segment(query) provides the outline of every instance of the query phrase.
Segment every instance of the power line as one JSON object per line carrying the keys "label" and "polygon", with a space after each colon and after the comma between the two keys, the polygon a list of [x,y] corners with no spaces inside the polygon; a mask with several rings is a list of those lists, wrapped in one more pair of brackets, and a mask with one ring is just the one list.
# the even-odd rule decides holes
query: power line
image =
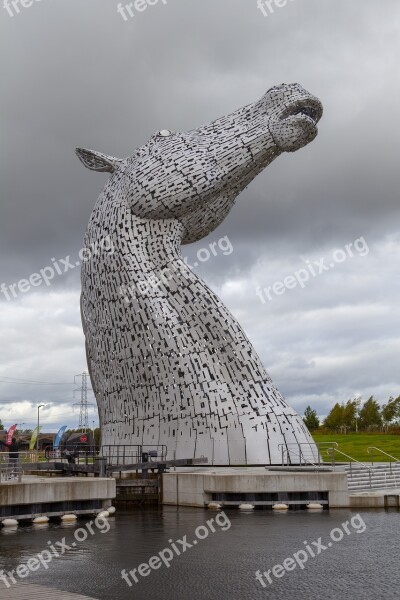
{"label": "power line", "polygon": [[[0,406],[4,405],[13,404],[18,405],[24,403],[29,403],[34,409],[37,404],[33,401],[26,398],[22,400],[20,399],[3,399],[5,400],[0,399]],[[57,398],[57,402],[49,401],[52,408],[57,408],[58,406],[62,406],[69,405],[71,398],[63,397],[65,398]]]}
{"label": "power line", "polygon": [[34,380],[30,380],[8,377],[0,375],[0,383],[18,384],[23,385],[51,385],[49,386],[56,385],[73,385],[73,382],[46,382]]}

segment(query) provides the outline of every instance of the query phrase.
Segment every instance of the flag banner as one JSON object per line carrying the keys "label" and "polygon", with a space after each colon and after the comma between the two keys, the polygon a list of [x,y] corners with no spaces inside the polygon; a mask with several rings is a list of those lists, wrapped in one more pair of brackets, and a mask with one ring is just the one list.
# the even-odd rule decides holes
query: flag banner
{"label": "flag banner", "polygon": [[61,427],[56,436],[53,447],[54,450],[58,449],[62,438],[67,428],[67,425]]}
{"label": "flag banner", "polygon": [[39,433],[42,428],[42,426],[38,427],[40,428],[36,427],[34,430],[30,441],[29,449],[34,451],[35,447],[35,446],[38,436]]}
{"label": "flag banner", "polygon": [[11,445],[13,436],[15,431],[17,427],[17,424],[13,424],[8,431],[6,438],[6,443],[7,445]]}

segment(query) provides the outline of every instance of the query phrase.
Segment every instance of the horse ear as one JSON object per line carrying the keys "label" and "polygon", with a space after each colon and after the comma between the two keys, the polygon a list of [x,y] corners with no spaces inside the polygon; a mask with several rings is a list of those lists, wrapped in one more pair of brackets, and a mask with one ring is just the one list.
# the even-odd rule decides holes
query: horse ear
{"label": "horse ear", "polygon": [[88,169],[100,172],[108,172],[113,173],[119,164],[123,160],[114,157],[108,156],[99,152],[81,148],[76,148],[75,151],[78,157],[85,166]]}

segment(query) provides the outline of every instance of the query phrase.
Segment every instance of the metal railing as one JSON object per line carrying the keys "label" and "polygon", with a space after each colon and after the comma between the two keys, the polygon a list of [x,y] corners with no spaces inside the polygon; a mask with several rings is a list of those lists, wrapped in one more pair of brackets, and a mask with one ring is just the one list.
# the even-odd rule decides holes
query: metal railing
{"label": "metal railing", "polygon": [[66,446],[65,448],[56,450],[46,449],[45,454],[46,461],[59,461],[63,462],[66,460],[69,462],[77,464],[92,464],[99,455],[99,448],[95,446],[82,447],[70,446]]}
{"label": "metal railing", "polygon": [[105,458],[108,465],[129,465],[147,462],[151,462],[154,460],[166,460],[167,452],[167,447],[164,445],[103,445],[101,451],[102,458]]}
{"label": "metal railing", "polygon": [[335,466],[335,452],[349,459],[350,477],[353,477],[352,466],[353,463],[356,463],[360,465],[368,471],[369,481],[369,487],[372,488],[372,471],[371,467],[354,458],[335,447],[327,449],[327,454],[331,454],[332,461],[332,465]]}
{"label": "metal railing", "polygon": [[339,446],[338,442],[334,441],[330,442],[319,442],[315,444],[319,447],[322,446],[336,447],[337,448]]}
{"label": "metal railing", "polygon": [[[26,463],[38,462],[44,459],[44,455],[42,452],[32,451],[20,451],[11,454],[18,454],[18,459],[21,464]],[[8,450],[7,452],[0,452],[0,464],[7,463],[10,457]]]}
{"label": "metal railing", "polygon": [[[388,486],[388,475],[387,471],[384,471],[385,481],[385,489],[391,487],[389,484]],[[393,478],[395,487],[396,489],[398,486],[395,472],[391,471],[390,472]],[[389,481],[390,483],[393,483],[393,481],[391,482]]]}
{"label": "metal railing", "polygon": [[320,442],[316,444],[318,448],[319,456],[319,464],[324,462],[322,458],[322,453],[325,449],[325,451],[327,455],[329,450],[333,450],[334,448],[338,448],[339,444],[336,442]]}
{"label": "metal railing", "polygon": [[25,469],[32,471],[35,466],[49,461],[52,462],[58,461],[63,462],[70,462],[76,464],[94,464],[95,457],[92,453],[86,450],[82,451],[72,451],[68,454],[64,451],[51,452],[33,451],[25,451],[13,452],[11,458],[9,452],[0,452],[0,479],[4,481],[10,479],[18,478],[21,482],[21,477]]}
{"label": "metal railing", "polygon": [[[389,461],[390,469],[391,473],[392,471],[392,461],[396,463],[400,463],[400,460],[377,447],[368,447],[367,452],[372,455],[371,459],[371,463],[373,466],[374,462],[374,451],[377,451],[387,456],[392,460]],[[369,451],[371,450],[372,452]]]}
{"label": "metal railing", "polygon": [[[300,466],[307,465],[311,466],[316,469],[319,466],[306,458],[300,448],[298,453],[295,449],[288,448],[289,445],[283,444],[278,445],[283,447],[281,448],[282,456],[282,466],[288,466],[293,464],[297,467],[300,463]],[[292,463],[291,458],[290,459],[292,453],[298,460],[299,458],[299,462]],[[285,460],[286,457],[286,462]]]}
{"label": "metal railing", "polygon": [[[281,448],[282,466],[293,464],[299,464],[298,462],[292,463],[290,459],[290,454],[296,452],[291,448],[296,447],[297,449],[296,457],[300,459],[300,465],[305,464],[309,464],[321,466],[321,463],[323,463],[322,454],[320,446],[339,447],[337,442],[303,443],[292,442],[294,443],[287,443],[279,444],[278,448]],[[312,456],[313,460],[310,460],[305,454],[304,447],[308,448]]]}
{"label": "metal railing", "polygon": [[10,457],[8,452],[2,452],[0,455],[0,481],[18,480],[20,483],[22,479],[22,460],[21,453],[14,453],[19,455],[16,457]]}

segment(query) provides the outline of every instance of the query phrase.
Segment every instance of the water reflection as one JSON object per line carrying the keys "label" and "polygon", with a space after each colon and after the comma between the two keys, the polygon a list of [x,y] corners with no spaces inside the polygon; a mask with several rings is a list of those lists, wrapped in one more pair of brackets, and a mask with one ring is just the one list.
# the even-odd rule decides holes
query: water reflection
{"label": "water reflection", "polygon": [[117,513],[109,522],[109,532],[93,527],[94,533],[78,544],[74,536],[77,529],[86,528],[89,520],[80,520],[76,523],[51,523],[44,528],[22,526],[13,532],[2,529],[0,537],[0,569],[11,570],[48,547],[62,540],[69,546],[76,545],[52,562],[48,570],[42,569],[29,575],[29,582],[42,584],[104,600],[225,600],[266,600],[314,600],[321,597],[325,600],[358,600],[397,599],[400,577],[396,562],[400,546],[396,532],[399,526],[400,514],[396,512],[366,511],[361,513],[367,527],[363,534],[353,533],[316,558],[309,560],[305,568],[286,574],[264,590],[255,577],[256,570],[267,571],[291,556],[308,541],[329,538],[329,532],[354,516],[357,511],[339,510],[286,512],[225,510],[232,526],[225,531],[215,525],[215,531],[171,560],[169,568],[164,565],[133,582],[131,587],[121,578],[121,569],[135,570],[173,543],[180,548],[179,540],[193,541],[196,529],[222,513],[198,509],[165,507],[164,510],[148,509]]}
{"label": "water reflection", "polygon": [[18,526],[11,526],[7,527],[2,527],[0,530],[0,534],[3,535],[12,535],[18,533]]}

